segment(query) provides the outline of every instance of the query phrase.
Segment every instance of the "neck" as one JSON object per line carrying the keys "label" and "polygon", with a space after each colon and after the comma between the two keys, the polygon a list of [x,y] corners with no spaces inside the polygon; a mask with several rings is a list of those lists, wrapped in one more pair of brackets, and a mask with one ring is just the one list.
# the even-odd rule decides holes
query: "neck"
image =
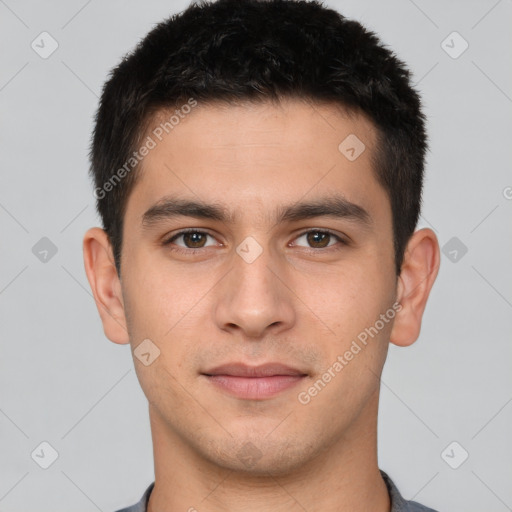
{"label": "neck", "polygon": [[390,512],[390,501],[388,491],[377,464],[377,422],[378,392],[341,438],[322,448],[321,452],[293,471],[283,475],[253,474],[249,471],[238,472],[216,465],[202,456],[173,432],[150,407],[150,416],[154,450],[155,470],[155,483],[148,506],[148,512],[176,512],[180,511],[199,512],[283,512],[311,510],[321,510],[325,512],[361,512],[371,510],[377,512]]}

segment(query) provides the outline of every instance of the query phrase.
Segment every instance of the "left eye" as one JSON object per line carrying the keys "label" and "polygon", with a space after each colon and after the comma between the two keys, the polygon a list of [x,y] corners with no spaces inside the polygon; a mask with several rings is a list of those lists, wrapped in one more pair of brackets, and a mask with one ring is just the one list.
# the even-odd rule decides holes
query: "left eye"
{"label": "left eye", "polygon": [[305,239],[306,243],[312,248],[320,248],[320,249],[332,246],[338,241],[339,243],[344,241],[338,236],[328,231],[315,230],[311,230],[300,235],[296,240]]}

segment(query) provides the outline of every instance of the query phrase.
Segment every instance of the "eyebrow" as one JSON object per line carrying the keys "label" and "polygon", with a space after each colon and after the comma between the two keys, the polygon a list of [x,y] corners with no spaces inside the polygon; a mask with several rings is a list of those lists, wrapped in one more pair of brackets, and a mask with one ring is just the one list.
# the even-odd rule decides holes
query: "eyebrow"
{"label": "eyebrow", "polygon": [[[368,228],[372,226],[372,219],[367,210],[341,196],[337,195],[306,202],[299,202],[289,205],[281,206],[276,209],[273,218],[275,224],[287,222],[294,222],[319,217],[330,217],[354,221]],[[222,205],[206,203],[198,200],[192,200],[176,197],[166,196],[148,209],[142,216],[142,225],[149,228],[162,221],[178,217],[188,217],[218,221],[228,224],[233,224],[235,220],[235,214]]]}

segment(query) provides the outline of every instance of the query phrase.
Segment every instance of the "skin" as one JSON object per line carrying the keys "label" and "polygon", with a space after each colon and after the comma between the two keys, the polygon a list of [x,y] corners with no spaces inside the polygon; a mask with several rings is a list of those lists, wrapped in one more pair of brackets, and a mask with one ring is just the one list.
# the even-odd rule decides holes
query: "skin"
{"label": "skin", "polygon": [[[348,115],[332,105],[289,100],[277,104],[199,105],[145,157],[141,175],[128,200],[124,222],[121,279],[117,276],[109,240],[101,228],[91,228],[84,237],[85,268],[107,337],[116,344],[130,343],[133,350],[148,337],[160,350],[160,355],[147,367],[134,357],[138,379],[148,400],[155,460],[155,485],[149,504],[150,512],[207,511],[390,511],[389,496],[377,464],[377,419],[380,377],[390,342],[400,346],[410,345],[418,338],[423,312],[439,266],[439,246],[431,229],[418,229],[409,240],[400,277],[395,274],[390,201],[372,171],[371,158],[375,142],[375,126],[361,114]],[[251,366],[277,361],[303,370],[308,375],[298,385],[266,400],[237,399],[214,387],[200,372],[228,362],[243,362]],[[335,193],[364,208],[369,213],[369,225],[347,218],[320,217],[276,224],[273,214],[278,207],[331,196]],[[234,216],[233,223],[179,216],[143,226],[142,214],[170,193],[185,198],[224,205]],[[308,390],[355,340],[397,301],[402,308],[307,405],[297,400],[298,393]],[[367,148],[355,161],[349,161],[337,147],[350,134],[356,134]],[[235,250],[250,235],[260,244],[263,253],[249,264]],[[166,246],[161,243],[184,228],[197,228],[211,235],[195,241],[182,237]],[[327,228],[349,243],[345,244],[331,236],[327,248],[306,233]],[[244,446],[255,457],[252,465],[238,453]],[[186,245],[201,249],[194,255]]]}

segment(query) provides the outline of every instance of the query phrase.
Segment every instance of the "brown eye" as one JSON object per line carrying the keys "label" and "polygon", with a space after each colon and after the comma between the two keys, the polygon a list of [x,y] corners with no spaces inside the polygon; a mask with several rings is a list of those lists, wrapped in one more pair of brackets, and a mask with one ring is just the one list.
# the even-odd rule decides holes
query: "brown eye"
{"label": "brown eye", "polygon": [[[182,231],[174,235],[169,239],[163,242],[164,245],[175,245],[178,249],[183,250],[189,249],[191,250],[204,248],[210,245],[215,245],[214,243],[206,244],[208,237],[213,238],[210,234],[202,231],[192,230],[187,231]],[[181,239],[183,241],[180,243],[175,243]]]}
{"label": "brown eye", "polygon": [[314,247],[318,247],[322,248],[327,246],[330,240],[331,236],[329,233],[321,232],[309,232],[307,235],[307,239],[308,243]]}
{"label": "brown eye", "polygon": [[[320,230],[311,230],[306,232],[299,236],[296,240],[305,239],[306,247],[314,249],[321,249],[330,247],[334,245],[338,242],[344,245],[344,241],[338,236],[328,231]],[[295,244],[298,245],[303,246],[303,244]]]}
{"label": "brown eye", "polygon": [[189,232],[182,235],[183,239],[186,246],[190,248],[198,248],[203,247],[206,240],[206,236],[204,233],[194,232]]}

